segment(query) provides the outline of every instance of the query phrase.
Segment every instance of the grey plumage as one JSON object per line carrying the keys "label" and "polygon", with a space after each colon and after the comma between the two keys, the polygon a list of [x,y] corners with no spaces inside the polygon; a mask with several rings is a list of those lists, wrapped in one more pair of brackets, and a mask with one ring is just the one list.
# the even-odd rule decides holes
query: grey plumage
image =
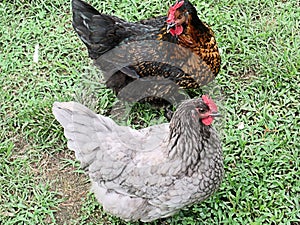
{"label": "grey plumage", "polygon": [[215,115],[210,104],[205,103],[201,98],[183,102],[173,116],[170,124],[161,124],[138,130],[134,130],[129,127],[119,126],[110,118],[98,115],[79,103],[71,102],[54,103],[53,110],[55,117],[64,128],[64,133],[68,141],[68,148],[75,151],[76,157],[92,180],[92,189],[99,201],[103,206],[105,210],[125,220],[133,220],[150,221],[172,215],[183,207],[203,200],[210,196],[219,186],[223,177],[223,160],[221,146],[216,130],[210,125],[204,125],[202,119]]}

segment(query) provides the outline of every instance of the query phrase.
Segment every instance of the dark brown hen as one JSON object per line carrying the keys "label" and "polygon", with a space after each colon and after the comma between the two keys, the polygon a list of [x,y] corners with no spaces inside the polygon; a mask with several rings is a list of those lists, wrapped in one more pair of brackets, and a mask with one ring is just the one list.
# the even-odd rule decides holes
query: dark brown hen
{"label": "dark brown hen", "polygon": [[68,147],[75,152],[76,157],[91,179],[94,193],[99,201],[107,211],[126,220],[132,220],[151,221],[159,218],[171,216],[183,207],[202,201],[210,196],[219,186],[222,180],[224,171],[221,145],[217,132],[211,125],[215,116],[218,116],[217,107],[209,97],[203,95],[202,99],[193,99],[185,101],[180,105],[169,123],[161,124],[138,130],[134,130],[129,127],[119,126],[110,118],[98,115],[79,103],[73,102],[54,103],[53,110],[55,117],[64,128],[64,133],[68,141]]}
{"label": "dark brown hen", "polygon": [[117,93],[130,82],[140,78],[146,78],[157,77],[173,81],[182,88],[196,88],[213,80],[219,71],[221,60],[214,34],[210,27],[200,20],[197,14],[195,7],[187,0],[180,1],[171,6],[167,16],[161,16],[137,22],[127,22],[114,16],[106,15],[99,12],[88,4],[80,0],[72,0],[73,22],[73,26],[75,30],[88,49],[89,55],[104,73],[107,87],[111,88]]}

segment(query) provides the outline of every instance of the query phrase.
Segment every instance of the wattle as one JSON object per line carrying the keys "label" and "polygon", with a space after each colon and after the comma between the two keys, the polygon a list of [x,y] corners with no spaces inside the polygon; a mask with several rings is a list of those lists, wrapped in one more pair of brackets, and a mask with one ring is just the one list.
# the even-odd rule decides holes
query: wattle
{"label": "wattle", "polygon": [[207,125],[211,125],[213,121],[213,117],[209,116],[210,117],[203,118],[202,121],[203,124],[209,126]]}
{"label": "wattle", "polygon": [[179,25],[176,25],[175,29],[171,29],[170,31],[171,35],[174,35],[172,36],[176,35],[180,35],[183,31],[183,26]]}

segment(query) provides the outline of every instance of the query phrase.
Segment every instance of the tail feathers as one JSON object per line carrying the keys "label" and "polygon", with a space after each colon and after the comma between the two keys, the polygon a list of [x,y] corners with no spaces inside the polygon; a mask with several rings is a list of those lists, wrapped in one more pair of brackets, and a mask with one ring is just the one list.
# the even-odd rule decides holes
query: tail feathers
{"label": "tail feathers", "polygon": [[55,117],[62,126],[63,126],[65,135],[68,140],[68,148],[75,151],[76,158],[81,162],[81,166],[84,168],[89,165],[94,161],[96,152],[100,149],[100,146],[104,138],[110,135],[117,125],[111,119],[97,114],[90,110],[86,107],[79,103],[73,102],[54,102],[52,111]]}
{"label": "tail feathers", "polygon": [[72,0],[73,21],[72,23],[75,30],[81,39],[85,44],[87,46],[90,58],[95,59],[114,47],[120,43],[124,39],[130,35],[130,31],[124,27],[125,21],[122,20],[116,17],[103,14],[99,13],[96,9],[84,2],[80,0]]}
{"label": "tail feathers", "polygon": [[55,102],[53,105],[53,113],[55,117],[60,123],[64,128],[72,129],[71,126],[74,122],[81,122],[85,124],[85,126],[90,127],[92,126],[92,119],[97,118],[97,114],[93,112],[86,107],[79,103],[75,102]]}

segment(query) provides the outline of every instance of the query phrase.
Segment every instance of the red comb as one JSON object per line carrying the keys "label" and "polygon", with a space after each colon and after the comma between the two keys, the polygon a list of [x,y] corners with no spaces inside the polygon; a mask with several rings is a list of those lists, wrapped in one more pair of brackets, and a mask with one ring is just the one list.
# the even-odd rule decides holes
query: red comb
{"label": "red comb", "polygon": [[217,106],[213,101],[213,100],[208,97],[207,95],[203,95],[202,98],[203,102],[208,106],[211,112],[216,112],[218,111]]}
{"label": "red comb", "polygon": [[175,17],[174,14],[177,9],[181,7],[184,3],[184,1],[180,1],[180,2],[177,1],[174,5],[170,7],[168,14],[167,24],[168,23],[173,22]]}

